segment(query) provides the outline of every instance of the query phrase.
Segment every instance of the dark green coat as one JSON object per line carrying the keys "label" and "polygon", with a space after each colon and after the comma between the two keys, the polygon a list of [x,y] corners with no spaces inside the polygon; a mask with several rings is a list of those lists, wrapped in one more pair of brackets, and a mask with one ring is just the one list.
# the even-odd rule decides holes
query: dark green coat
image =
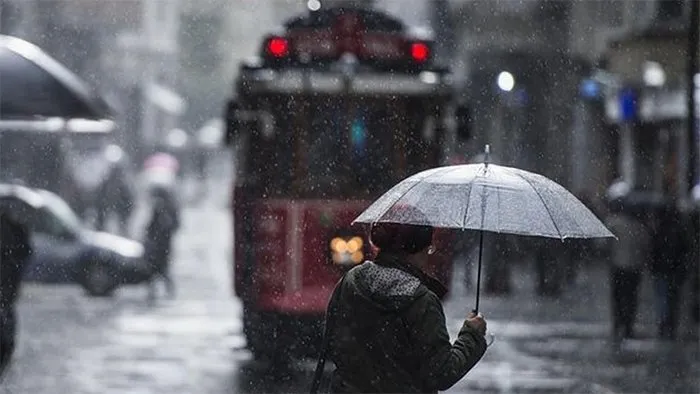
{"label": "dark green coat", "polygon": [[443,309],[439,296],[429,288],[435,288],[424,274],[403,264],[398,256],[380,255],[375,262],[366,262],[349,271],[341,285],[336,289],[337,303],[330,342],[329,357],[336,366],[332,382],[332,392],[408,393],[428,393],[448,389],[461,379],[482,357],[486,349],[485,338],[468,325],[464,324],[455,343],[450,343]]}

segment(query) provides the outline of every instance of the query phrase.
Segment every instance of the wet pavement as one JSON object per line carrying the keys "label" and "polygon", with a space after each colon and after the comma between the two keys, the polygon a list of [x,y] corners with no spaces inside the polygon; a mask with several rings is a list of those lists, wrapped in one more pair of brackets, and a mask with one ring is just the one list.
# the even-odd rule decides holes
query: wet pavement
{"label": "wet pavement", "polygon": [[[154,304],[148,304],[146,287],[122,288],[115,297],[104,299],[86,298],[78,287],[30,285],[25,288],[20,307],[20,344],[13,367],[0,388],[0,394],[43,393],[242,393],[303,392],[307,390],[314,365],[310,359],[281,370],[253,362],[245,347],[240,321],[241,307],[230,291],[230,227],[225,190],[184,210],[182,229],[178,235],[173,271],[178,286],[175,300],[160,299]],[[448,392],[455,393],[700,393],[700,365],[697,341],[662,342],[654,339],[649,288],[645,282],[638,328],[644,338],[627,342],[617,349],[609,340],[607,275],[603,267],[593,266],[584,270],[577,283],[558,299],[544,299],[534,295],[532,270],[519,266],[514,269],[515,293],[508,297],[483,296],[481,308],[496,339],[479,365]],[[446,304],[447,321],[452,335],[458,331],[463,315],[473,307],[473,291],[463,288],[459,271],[455,277],[455,292]]]}
{"label": "wet pavement", "polygon": [[[637,324],[638,339],[624,341],[618,347],[610,340],[608,271],[602,265],[593,265],[582,270],[576,283],[571,285],[561,296],[553,298],[535,296],[533,269],[523,266],[514,268],[514,293],[507,297],[484,296],[480,309],[487,317],[490,331],[497,337],[480,363],[450,392],[527,393],[700,393],[700,342],[684,315],[682,337],[676,342],[657,340],[654,336],[655,330],[651,289],[648,277],[642,284],[639,314]],[[461,324],[460,308],[465,300],[471,306],[474,299],[472,290],[457,285],[456,294],[445,304],[449,323],[454,333]],[[457,272],[456,279],[464,274]]]}

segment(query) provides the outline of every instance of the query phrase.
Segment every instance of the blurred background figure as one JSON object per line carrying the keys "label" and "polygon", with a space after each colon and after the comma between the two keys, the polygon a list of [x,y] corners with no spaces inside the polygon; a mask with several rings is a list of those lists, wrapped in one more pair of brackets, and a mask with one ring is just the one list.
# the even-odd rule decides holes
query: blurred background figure
{"label": "blurred background figure", "polygon": [[175,298],[175,287],[170,272],[170,261],[173,236],[179,227],[180,223],[177,203],[171,189],[160,186],[156,186],[151,189],[152,209],[151,216],[146,231],[144,243],[146,248],[145,253],[152,270],[152,274],[149,284],[149,300],[154,300],[157,296],[157,279],[162,279],[165,283],[167,293],[170,298]]}
{"label": "blurred background figure", "polygon": [[69,142],[68,154],[71,171],[71,176],[75,185],[69,200],[74,208],[85,221],[97,230],[112,232],[124,235],[129,224],[135,201],[135,193],[132,187],[134,182],[128,157],[120,146],[109,142],[104,136],[96,135],[73,140]]}
{"label": "blurred background figure", "polygon": [[206,122],[197,132],[196,146],[194,154],[196,185],[197,190],[196,197],[200,199],[207,196],[211,187],[216,187],[215,182],[216,177],[227,164],[221,161],[222,151],[220,143],[223,139],[223,133],[224,126],[222,120],[217,118],[213,118]]}
{"label": "blurred background figure", "polygon": [[561,295],[566,277],[566,267],[570,262],[566,244],[559,239],[549,238],[533,239],[534,251],[534,259],[536,275],[537,279],[536,284],[536,293],[541,296],[555,297]]}
{"label": "blurred background figure", "polygon": [[108,178],[113,164],[107,157],[105,148],[106,144],[103,136],[90,136],[68,141],[67,159],[71,177],[75,185],[70,200],[74,208],[84,221],[95,224],[95,218],[100,210],[97,206],[99,205],[98,192]]}
{"label": "blurred background figure", "polygon": [[679,211],[675,204],[669,204],[660,208],[656,219],[654,235],[652,239],[651,268],[651,274],[653,278],[656,302],[658,337],[665,339],[675,339],[680,317],[680,305],[682,292],[690,266],[690,257],[694,252],[688,247],[694,243],[690,238],[694,235],[686,229],[691,228],[687,215]]}
{"label": "blurred background figure", "polygon": [[26,261],[31,253],[31,245],[27,227],[7,209],[0,205],[0,379],[9,365],[15,349],[17,320],[15,306],[19,295],[22,276]]}
{"label": "blurred background figure", "polygon": [[147,189],[163,187],[162,188],[168,189],[172,192],[176,192],[178,183],[181,179],[181,162],[176,156],[164,150],[157,150],[147,157],[143,163],[142,174],[142,181]]}
{"label": "blurred background figure", "polygon": [[662,164],[660,177],[663,196],[655,208],[654,236],[652,240],[651,263],[651,273],[654,283],[656,302],[658,337],[665,339],[676,339],[681,313],[680,307],[687,276],[692,265],[691,261],[696,252],[692,249],[696,242],[695,226],[691,223],[694,216],[685,205],[678,186],[680,179],[677,162],[677,153],[671,149],[665,148],[669,150],[660,155]]}
{"label": "blurred background figure", "polygon": [[[612,253],[609,257],[610,265],[611,308],[613,323],[613,338],[617,340],[635,337],[634,326],[637,312],[638,296],[642,273],[649,260],[651,234],[648,224],[639,212],[633,218],[622,212],[620,203],[612,203],[611,210],[612,214],[608,217],[607,222],[608,227],[618,238],[615,245],[611,245]],[[615,195],[615,190],[627,190],[626,185],[614,185],[609,194],[610,202],[616,202],[625,195]]]}
{"label": "blurred background figure", "polygon": [[164,143],[160,144],[158,151],[167,153],[174,156],[179,161],[177,162],[182,163],[179,173],[180,176],[184,176],[185,172],[187,172],[188,163],[191,155],[192,147],[190,136],[187,132],[179,128],[173,128],[166,133]]}
{"label": "blurred background figure", "polygon": [[135,202],[135,193],[132,186],[133,184],[123,150],[119,147],[115,145],[110,145],[106,147],[105,154],[106,158],[111,164],[106,180],[100,185],[97,191],[96,216],[96,221],[95,226],[97,230],[106,231],[110,229],[110,220],[114,215],[116,220],[116,225],[111,228],[117,233],[121,235],[126,235]]}

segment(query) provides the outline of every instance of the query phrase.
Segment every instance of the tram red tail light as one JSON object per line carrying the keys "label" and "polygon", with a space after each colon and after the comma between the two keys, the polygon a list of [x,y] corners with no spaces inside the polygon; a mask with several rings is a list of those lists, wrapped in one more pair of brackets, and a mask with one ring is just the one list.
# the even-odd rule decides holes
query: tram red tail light
{"label": "tram red tail light", "polygon": [[289,43],[287,39],[282,37],[273,37],[268,40],[266,46],[267,53],[271,55],[276,58],[281,58],[286,57],[289,53]]}
{"label": "tram red tail light", "polygon": [[426,43],[422,42],[412,42],[410,48],[410,53],[411,57],[415,62],[422,63],[426,62],[429,58],[431,53],[430,48]]}

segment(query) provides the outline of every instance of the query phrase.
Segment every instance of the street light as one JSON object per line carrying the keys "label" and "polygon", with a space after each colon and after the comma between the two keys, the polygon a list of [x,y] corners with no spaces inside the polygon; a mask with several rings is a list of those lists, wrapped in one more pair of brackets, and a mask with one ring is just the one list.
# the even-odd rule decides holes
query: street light
{"label": "street light", "polygon": [[317,11],[321,8],[321,4],[319,0],[308,0],[307,5],[308,9],[311,11]]}
{"label": "street light", "polygon": [[644,83],[648,86],[653,87],[662,87],[666,82],[666,74],[663,68],[659,63],[655,62],[645,62],[643,76]]}
{"label": "street light", "polygon": [[497,78],[497,83],[499,88],[504,91],[509,92],[514,88],[515,82],[514,76],[510,72],[502,71]]}

